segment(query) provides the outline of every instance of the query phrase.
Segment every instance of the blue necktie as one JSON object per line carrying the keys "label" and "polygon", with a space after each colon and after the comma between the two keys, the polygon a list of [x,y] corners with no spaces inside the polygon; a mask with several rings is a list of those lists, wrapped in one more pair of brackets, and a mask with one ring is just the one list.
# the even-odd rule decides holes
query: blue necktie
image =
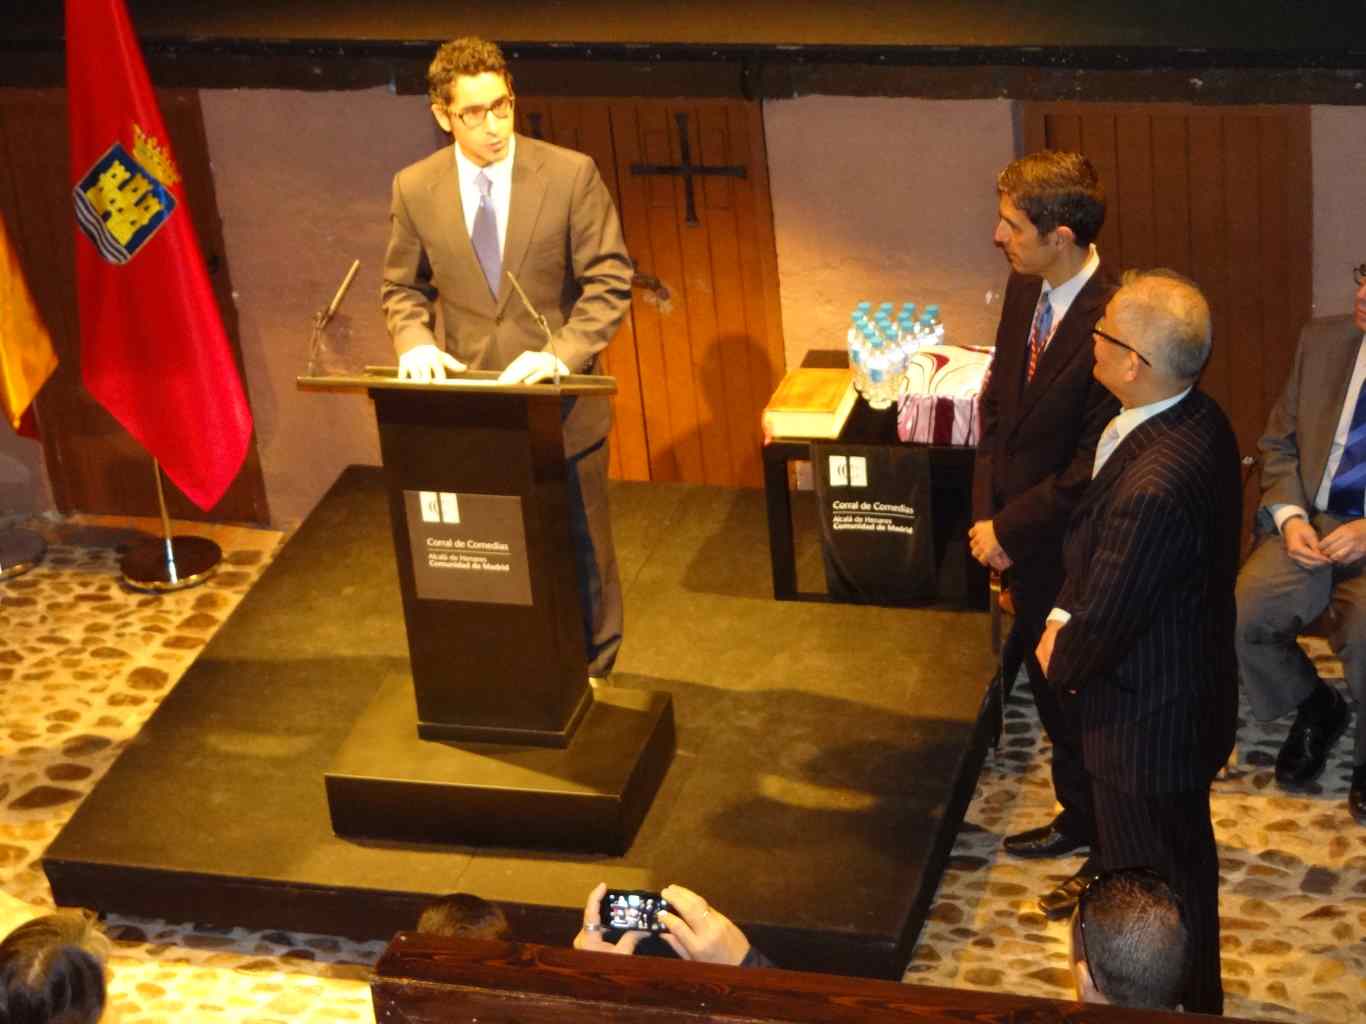
{"label": "blue necktie", "polygon": [[474,180],[480,192],[479,206],[475,216],[471,237],[472,244],[493,297],[498,297],[501,275],[501,261],[496,214],[490,194],[492,182],[482,169]]}
{"label": "blue necktie", "polygon": [[1363,514],[1363,498],[1366,493],[1366,386],[1363,386],[1359,394],[1340,460],[1329,492],[1328,511],[1347,518],[1360,518]]}
{"label": "blue necktie", "polygon": [[1030,336],[1026,380],[1031,382],[1036,370],[1039,359],[1048,342],[1052,323],[1053,309],[1049,293],[1046,289],[1041,294]]}

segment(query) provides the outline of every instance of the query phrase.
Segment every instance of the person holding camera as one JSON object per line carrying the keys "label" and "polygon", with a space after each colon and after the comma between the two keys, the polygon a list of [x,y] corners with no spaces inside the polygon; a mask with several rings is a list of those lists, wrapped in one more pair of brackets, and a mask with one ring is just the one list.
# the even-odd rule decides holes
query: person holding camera
{"label": "person holding camera", "polygon": [[[619,891],[608,889],[605,883],[599,883],[589,894],[584,908],[583,925],[572,943],[575,949],[632,956],[642,940],[657,934],[681,959],[740,967],[775,967],[773,963],[750,943],[738,926],[698,894],[680,885],[667,885],[658,895],[662,900],[661,908],[654,915],[658,923],[657,930],[633,929],[620,931],[602,923],[604,900]],[[665,905],[673,909],[661,909]]]}

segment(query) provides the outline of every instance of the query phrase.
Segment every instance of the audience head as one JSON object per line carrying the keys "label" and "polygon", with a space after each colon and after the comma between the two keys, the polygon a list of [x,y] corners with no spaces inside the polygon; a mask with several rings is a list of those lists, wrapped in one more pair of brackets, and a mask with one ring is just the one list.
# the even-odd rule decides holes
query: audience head
{"label": "audience head", "polygon": [[1188,972],[1189,934],[1180,901],[1173,889],[1152,870],[1137,868],[1105,873],[1090,883],[1080,897],[1071,923],[1072,965],[1080,1000],[1152,1009],[1174,1009],[1180,1003]]}
{"label": "audience head", "polygon": [[[1105,195],[1094,166],[1081,153],[1044,150],[1016,159],[997,176],[998,196],[1024,215],[1045,241],[1055,238],[1057,244],[1068,244],[1087,249],[1097,236],[1104,222],[1106,209]],[[1006,248],[1000,236],[1001,228],[998,224],[997,244]],[[1020,272],[1037,272],[1016,267]]]}
{"label": "audience head", "polygon": [[1129,409],[1176,394],[1194,385],[1207,361],[1212,347],[1210,307],[1196,284],[1172,270],[1160,269],[1140,272],[1126,271],[1120,288],[1112,297],[1094,331],[1095,377]]}
{"label": "audience head", "polygon": [[435,899],[424,908],[417,923],[417,932],[425,934],[477,939],[504,940],[512,939],[511,930],[503,911],[497,906],[477,896],[466,893],[454,893]]}
{"label": "audience head", "polygon": [[92,914],[71,910],[44,915],[18,927],[0,942],[0,1019],[9,1024],[93,1024],[101,1018],[106,1002],[105,965],[110,946]]}

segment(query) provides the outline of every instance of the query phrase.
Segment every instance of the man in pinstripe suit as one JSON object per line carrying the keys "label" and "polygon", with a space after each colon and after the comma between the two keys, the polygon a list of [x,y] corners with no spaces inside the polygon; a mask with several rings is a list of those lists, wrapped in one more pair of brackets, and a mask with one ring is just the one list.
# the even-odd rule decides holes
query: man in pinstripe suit
{"label": "man in pinstripe suit", "polygon": [[1167,270],[1127,276],[1095,328],[1096,378],[1121,401],[1122,411],[1107,427],[1097,448],[1095,477],[1074,513],[1064,547],[1065,581],[1036,653],[1060,699],[1071,704],[1080,722],[1084,765],[1091,779],[1099,846],[1073,887],[1080,891],[1089,873],[1134,866],[1152,867],[1170,881],[1187,907],[1191,936],[1191,971],[1182,1006],[1189,1011],[1221,1013],[1217,856],[1209,810],[1209,784],[1232,750],[1237,710],[1234,591],[1240,544],[1240,480],[1237,442],[1219,405],[1194,387],[1210,351],[1210,314],[1205,299],[1193,284]]}

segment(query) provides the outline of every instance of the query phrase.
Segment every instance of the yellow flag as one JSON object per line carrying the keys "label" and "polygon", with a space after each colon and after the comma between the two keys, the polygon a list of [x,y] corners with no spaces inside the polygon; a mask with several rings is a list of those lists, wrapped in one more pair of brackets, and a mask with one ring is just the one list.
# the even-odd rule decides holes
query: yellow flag
{"label": "yellow flag", "polygon": [[57,366],[57,359],[47,330],[34,303],[9,237],[4,221],[0,218],[0,405],[14,428],[18,430],[23,415],[41,387]]}

